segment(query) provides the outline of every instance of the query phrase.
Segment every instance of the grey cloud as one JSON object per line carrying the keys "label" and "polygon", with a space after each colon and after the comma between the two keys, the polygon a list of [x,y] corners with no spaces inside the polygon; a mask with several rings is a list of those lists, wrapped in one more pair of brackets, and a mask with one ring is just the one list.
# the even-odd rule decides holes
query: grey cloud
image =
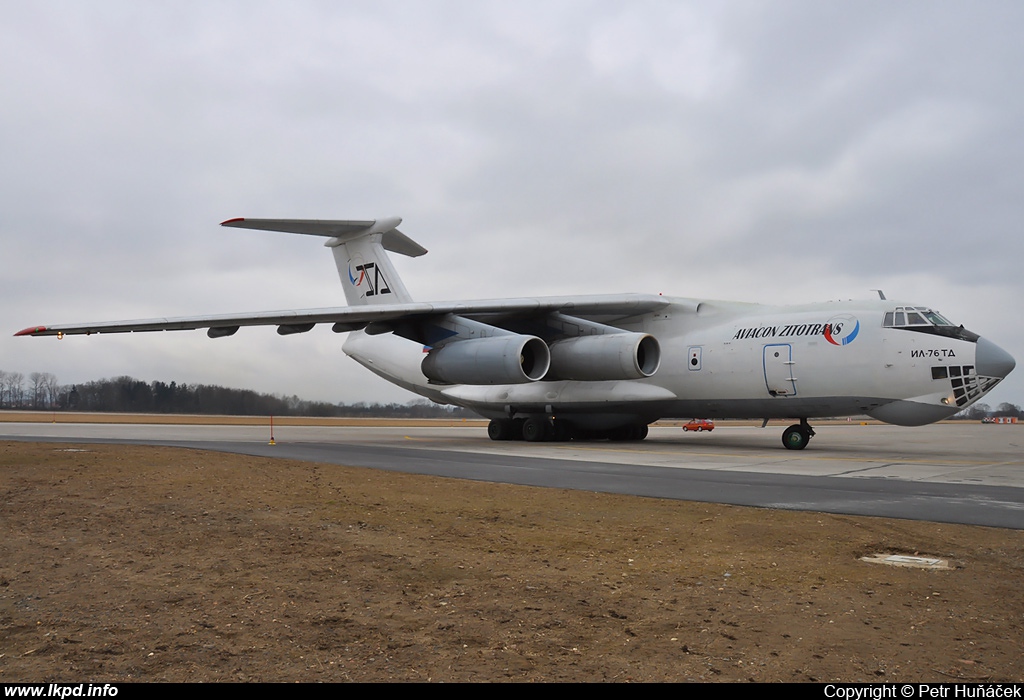
{"label": "grey cloud", "polygon": [[[793,2],[715,4],[664,2],[470,3],[454,2],[101,4],[4,2],[5,24],[0,29],[0,77],[6,97],[0,107],[0,232],[6,252],[0,277],[4,321],[10,332],[33,323],[342,304],[330,255],[302,237],[218,229],[217,222],[235,216],[354,217],[404,215],[403,229],[432,251],[426,258],[398,261],[410,291],[422,298],[621,291],[646,291],[785,302],[864,294],[874,287],[938,306],[1021,356],[1024,340],[993,299],[1020,298],[1022,150],[1020,7],[1008,1],[977,6]],[[115,373],[188,382],[193,377],[320,399],[351,400],[403,397],[340,356],[340,338],[329,333],[285,338],[253,329],[218,343],[182,334],[62,341],[7,339],[0,368],[84,379]],[[1024,380],[1014,377],[992,400],[1020,400]]]}

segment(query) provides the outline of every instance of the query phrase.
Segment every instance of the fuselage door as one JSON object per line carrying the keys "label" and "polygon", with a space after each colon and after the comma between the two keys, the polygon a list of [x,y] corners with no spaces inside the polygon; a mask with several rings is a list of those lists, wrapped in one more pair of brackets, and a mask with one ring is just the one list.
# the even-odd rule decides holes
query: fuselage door
{"label": "fuselage door", "polygon": [[797,395],[796,383],[797,379],[794,374],[794,363],[792,359],[792,346],[788,344],[771,344],[764,346],[763,355],[764,376],[768,393],[772,396],[783,397]]}

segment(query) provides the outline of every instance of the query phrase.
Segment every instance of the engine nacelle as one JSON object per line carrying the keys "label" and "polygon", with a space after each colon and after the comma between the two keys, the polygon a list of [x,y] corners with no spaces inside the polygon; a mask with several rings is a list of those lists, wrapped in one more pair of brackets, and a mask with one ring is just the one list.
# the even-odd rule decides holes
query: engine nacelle
{"label": "engine nacelle", "polygon": [[538,381],[548,372],[551,358],[547,345],[538,337],[518,335],[499,335],[490,337],[455,341],[430,351],[421,364],[422,373],[432,381],[449,384],[487,385],[516,384]]}
{"label": "engine nacelle", "polygon": [[208,337],[211,338],[228,337],[234,335],[239,330],[239,326],[225,326],[223,327],[210,327],[207,332]]}
{"label": "engine nacelle", "polygon": [[551,362],[547,379],[592,381],[638,379],[652,376],[660,365],[660,345],[654,336],[638,333],[616,333],[610,334],[581,336],[552,343],[550,347]]}

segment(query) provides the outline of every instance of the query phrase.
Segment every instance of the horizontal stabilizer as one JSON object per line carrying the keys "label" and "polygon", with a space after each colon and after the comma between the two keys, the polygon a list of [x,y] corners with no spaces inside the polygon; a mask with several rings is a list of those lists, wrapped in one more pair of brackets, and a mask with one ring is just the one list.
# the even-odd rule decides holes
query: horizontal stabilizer
{"label": "horizontal stabilizer", "polygon": [[400,217],[388,217],[383,219],[369,220],[311,220],[289,219],[257,219],[237,218],[222,222],[221,226],[312,235],[336,239],[340,244],[370,234],[382,234],[381,243],[386,250],[412,257],[419,257],[428,251],[396,228],[402,222]]}

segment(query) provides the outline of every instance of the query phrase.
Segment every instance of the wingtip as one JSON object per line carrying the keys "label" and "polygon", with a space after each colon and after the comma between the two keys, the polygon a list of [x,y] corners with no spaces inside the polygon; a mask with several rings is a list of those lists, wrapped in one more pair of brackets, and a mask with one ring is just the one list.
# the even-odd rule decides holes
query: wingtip
{"label": "wingtip", "polygon": [[30,336],[45,332],[47,329],[43,326],[38,326],[34,327],[30,327],[22,330],[14,334],[15,337],[22,336]]}
{"label": "wingtip", "polygon": [[235,223],[245,221],[244,217],[238,217],[232,218],[221,222],[220,226],[228,226]]}

